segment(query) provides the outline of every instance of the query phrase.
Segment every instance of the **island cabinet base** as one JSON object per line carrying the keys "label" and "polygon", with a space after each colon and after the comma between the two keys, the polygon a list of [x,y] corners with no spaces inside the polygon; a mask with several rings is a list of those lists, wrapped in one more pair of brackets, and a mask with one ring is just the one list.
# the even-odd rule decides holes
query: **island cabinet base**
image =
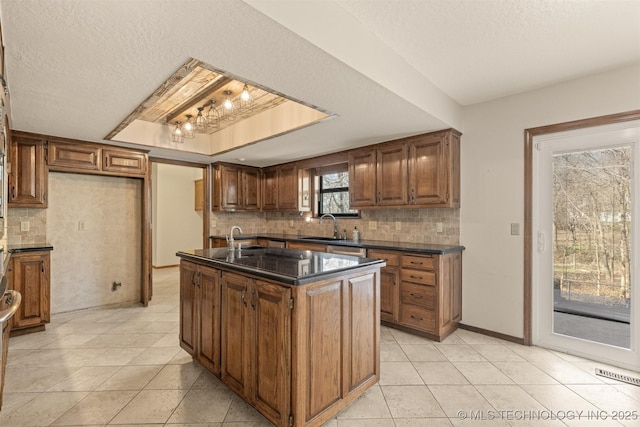
{"label": "island cabinet base", "polygon": [[[184,290],[180,296],[190,301],[180,301],[184,311],[181,320],[182,346],[200,362],[197,349],[204,346],[201,336],[193,336],[194,325],[202,324],[196,315],[210,311],[204,308],[214,303],[213,317],[220,316],[219,332],[207,330],[207,338],[216,341],[207,347],[220,349],[219,353],[210,351],[209,356],[219,355],[221,363],[201,363],[230,388],[277,426],[317,427],[334,416],[378,381],[380,376],[380,266],[369,266],[345,271],[342,275],[302,285],[288,285],[241,272],[219,269],[219,299],[211,296],[208,302],[193,300],[198,298],[198,273],[205,265],[183,259],[181,263]],[[217,325],[208,315],[208,324]],[[196,306],[195,314],[189,310]]]}
{"label": "island cabinet base", "polygon": [[292,426],[319,426],[336,414],[378,381],[380,376],[380,345],[379,270],[377,269],[296,288],[294,293],[296,302],[293,312],[292,345],[294,358],[292,365]]}

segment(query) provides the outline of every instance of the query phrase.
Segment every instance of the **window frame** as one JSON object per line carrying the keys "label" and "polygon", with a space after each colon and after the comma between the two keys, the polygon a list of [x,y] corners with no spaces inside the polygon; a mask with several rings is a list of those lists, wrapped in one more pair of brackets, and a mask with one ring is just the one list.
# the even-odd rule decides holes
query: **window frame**
{"label": "window frame", "polygon": [[340,164],[325,166],[316,169],[315,174],[316,189],[315,194],[316,198],[315,211],[316,217],[320,217],[324,214],[330,214],[337,218],[360,218],[360,211],[358,210],[353,213],[339,213],[325,212],[322,210],[323,202],[322,204],[324,194],[337,193],[346,193],[348,198],[349,192],[349,186],[343,187],[323,188],[322,183],[322,176],[339,173],[348,173],[348,163],[340,163]]}

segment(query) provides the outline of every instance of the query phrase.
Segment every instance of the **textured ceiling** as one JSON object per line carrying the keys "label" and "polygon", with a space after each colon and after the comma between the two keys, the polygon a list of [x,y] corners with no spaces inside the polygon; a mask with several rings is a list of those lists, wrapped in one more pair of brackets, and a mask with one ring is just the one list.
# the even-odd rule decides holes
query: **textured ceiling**
{"label": "textured ceiling", "polygon": [[[338,114],[333,119],[213,158],[164,148],[152,150],[152,155],[203,162],[245,158],[248,165],[269,165],[446,127],[455,127],[463,131],[462,106],[521,92],[581,76],[640,62],[640,0],[584,0],[540,1],[536,0],[478,1],[387,1],[343,0],[332,1],[186,0],[0,0],[3,37],[6,47],[6,76],[10,87],[12,128],[16,129],[99,142],[189,58],[195,58],[241,78]],[[139,143],[150,144],[166,136],[164,126],[154,125]]]}

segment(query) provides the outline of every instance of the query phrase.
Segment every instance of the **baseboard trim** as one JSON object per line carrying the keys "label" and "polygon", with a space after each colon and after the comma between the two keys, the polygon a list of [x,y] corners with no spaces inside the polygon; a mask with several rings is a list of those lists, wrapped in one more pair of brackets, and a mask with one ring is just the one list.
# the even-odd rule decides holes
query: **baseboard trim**
{"label": "baseboard trim", "polygon": [[523,345],[524,345],[524,338],[515,337],[510,335],[505,334],[481,328],[460,323],[459,328],[484,335]]}
{"label": "baseboard trim", "polygon": [[153,265],[152,268],[155,269],[159,269],[174,268],[179,267],[179,264],[174,264],[176,265],[169,265],[157,266]]}

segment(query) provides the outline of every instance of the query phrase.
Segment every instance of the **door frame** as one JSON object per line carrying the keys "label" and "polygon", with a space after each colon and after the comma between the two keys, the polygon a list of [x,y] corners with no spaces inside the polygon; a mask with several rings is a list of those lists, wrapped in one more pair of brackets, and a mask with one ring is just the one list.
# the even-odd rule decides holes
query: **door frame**
{"label": "door frame", "polygon": [[533,265],[532,231],[533,213],[533,161],[534,137],[546,134],[592,127],[629,121],[640,120],[640,109],[631,111],[555,124],[525,129],[524,134],[524,173],[524,276],[523,280],[524,290],[523,325],[523,344],[532,346],[532,287]]}
{"label": "door frame", "polygon": [[211,164],[207,164],[153,157],[149,157],[148,174],[145,180],[144,198],[145,204],[143,223],[144,254],[143,259],[143,270],[147,279],[144,288],[146,292],[144,304],[146,306],[153,296],[152,279],[153,270],[152,263],[152,167],[153,163],[158,163],[197,168],[201,168],[203,172],[203,185],[204,197],[203,220],[203,249],[210,248],[210,240],[209,235],[210,231],[211,211],[212,168]]}

